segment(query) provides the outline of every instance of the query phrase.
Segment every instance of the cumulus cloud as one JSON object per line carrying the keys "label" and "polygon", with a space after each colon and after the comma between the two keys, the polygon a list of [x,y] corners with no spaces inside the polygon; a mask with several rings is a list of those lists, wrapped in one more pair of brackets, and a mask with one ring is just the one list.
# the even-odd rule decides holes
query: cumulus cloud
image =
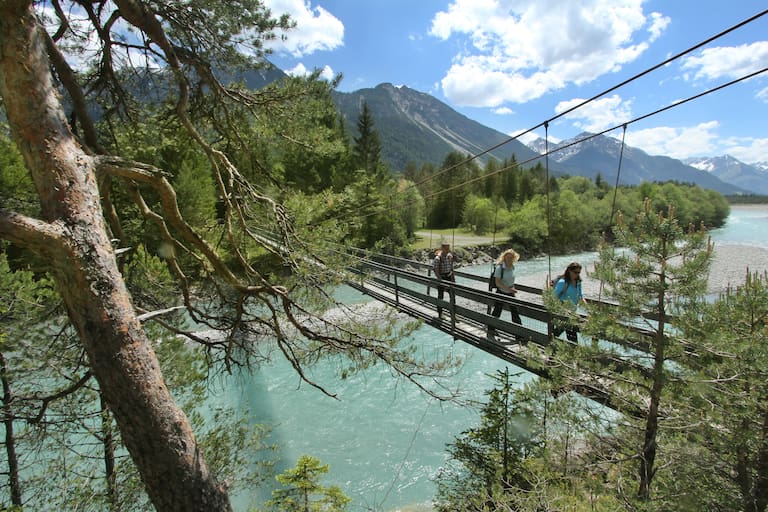
{"label": "cumulus cloud", "polygon": [[[311,74],[314,70],[310,70],[305,67],[303,63],[299,63],[289,70],[285,71],[287,75],[294,76],[307,76]],[[330,81],[334,78],[334,72],[330,66],[326,65],[322,70],[320,74],[320,78]]]}
{"label": "cumulus cloud", "polygon": [[651,22],[648,31],[650,35],[650,41],[655,41],[663,32],[669,24],[671,20],[667,17],[657,12],[653,12],[650,16],[651,18]]}
{"label": "cumulus cloud", "polygon": [[292,68],[285,71],[287,75],[294,76],[306,76],[310,74],[310,71],[305,67],[303,63],[298,63]]}
{"label": "cumulus cloud", "polygon": [[326,80],[330,81],[335,78],[335,74],[333,70],[329,65],[325,65],[323,68],[322,72],[320,73],[320,77]]}
{"label": "cumulus cloud", "polygon": [[454,103],[465,106],[494,107],[506,102],[523,103],[570,84],[585,84],[606,73],[617,71],[621,66],[638,58],[668,25],[669,19],[657,13],[644,14],[641,0],[586,0],[579,2],[560,0],[516,2],[514,6],[501,0],[454,0],[446,11],[437,12],[432,21],[429,34],[444,41],[456,36],[465,48],[454,57],[454,61],[441,83],[445,95]]}
{"label": "cumulus cloud", "polygon": [[[526,132],[526,130],[519,130],[508,134],[511,137],[517,137],[518,141],[524,144],[528,144],[541,137],[534,132]],[[553,137],[549,137],[549,142],[555,144],[561,141]]]}
{"label": "cumulus cloud", "polygon": [[768,61],[768,41],[760,41],[733,47],[717,47],[704,49],[698,54],[684,59],[682,68],[686,73],[685,78],[690,79],[700,79],[713,80],[721,78],[727,78],[736,79],[762,69]]}
{"label": "cumulus cloud", "polygon": [[717,132],[719,125],[718,121],[710,121],[689,127],[667,127],[663,126],[638,130],[633,130],[631,126],[626,133],[626,141],[627,145],[638,148],[652,155],[663,155],[678,159],[682,159],[695,156],[721,154]]}
{"label": "cumulus cloud", "polygon": [[278,40],[269,42],[268,46],[278,53],[288,53],[295,57],[300,57],[311,54],[317,51],[336,49],[344,44],[344,26],[342,22],[321,6],[312,7],[311,2],[303,0],[265,0],[265,4],[271,11],[274,16],[279,16],[287,12],[296,23],[296,27],[288,32],[286,41]]}
{"label": "cumulus cloud", "polygon": [[725,141],[723,153],[729,154],[741,161],[751,164],[760,162],[764,163],[768,162],[768,138],[760,138],[745,137],[741,138],[730,138]]}
{"label": "cumulus cloud", "polygon": [[510,115],[514,114],[514,112],[511,108],[505,107],[501,107],[496,109],[495,110],[494,108],[493,113],[499,115]]}
{"label": "cumulus cloud", "polygon": [[[623,101],[618,94],[608,97],[595,100],[565,115],[564,118],[572,120],[574,126],[582,130],[590,132],[599,132],[631,120],[632,116],[632,101]],[[554,109],[557,114],[563,113],[585,101],[585,99],[575,98],[570,100],[558,103]]]}

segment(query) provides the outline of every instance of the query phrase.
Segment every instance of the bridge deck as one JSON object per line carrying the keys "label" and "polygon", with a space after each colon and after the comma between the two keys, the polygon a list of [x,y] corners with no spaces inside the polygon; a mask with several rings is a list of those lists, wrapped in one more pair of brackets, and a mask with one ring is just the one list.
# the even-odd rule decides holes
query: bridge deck
{"label": "bridge deck", "polygon": [[[456,271],[457,277],[472,284],[446,283],[444,301],[437,298],[437,280],[431,277],[431,265],[398,258],[386,257],[388,261],[362,260],[357,268],[358,279],[350,280],[349,285],[372,298],[390,305],[414,318],[420,319],[431,326],[512,364],[544,378],[551,378],[551,361],[546,349],[551,343],[553,317],[543,305],[541,289],[525,286],[517,287],[526,300],[508,298],[485,290],[489,278]],[[599,378],[586,374],[568,382],[568,388],[611,408],[626,411],[630,404],[617,402],[617,398],[601,382]],[[503,320],[509,316],[508,308],[512,304],[520,313],[522,325]],[[501,319],[489,314],[496,301],[505,304]],[[488,327],[495,328],[495,335],[488,335]],[[438,316],[438,307],[442,307],[442,315]]]}

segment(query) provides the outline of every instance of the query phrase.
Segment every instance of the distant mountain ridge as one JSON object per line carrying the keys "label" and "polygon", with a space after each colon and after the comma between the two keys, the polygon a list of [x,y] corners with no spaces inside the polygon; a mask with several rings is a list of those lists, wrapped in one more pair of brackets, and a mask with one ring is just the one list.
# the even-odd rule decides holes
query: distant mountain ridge
{"label": "distant mountain ridge", "polygon": [[[619,156],[621,155],[620,184],[637,185],[644,181],[675,181],[696,184],[704,188],[714,190],[724,194],[743,194],[749,190],[732,181],[721,179],[718,175],[687,164],[671,157],[650,155],[643,150],[626,145],[621,153],[621,142],[614,138],[601,135],[593,137],[591,133],[584,132],[573,138],[549,145],[551,159],[561,164],[563,170],[571,174],[584,176],[594,179],[599,172],[606,181],[611,181],[619,170]],[[545,140],[537,139],[528,144],[532,149],[540,153],[544,153]],[[589,139],[576,144],[572,144],[582,139]],[[555,151],[562,147],[563,151]]]}
{"label": "distant mountain ridge", "polygon": [[[394,172],[401,172],[407,163],[440,165],[450,151],[471,155],[483,154],[478,160],[483,162],[490,158],[501,160],[514,156],[519,163],[534,160],[544,152],[544,139],[538,139],[527,145],[515,140],[510,140],[510,136],[468,118],[432,96],[404,86],[382,83],[375,87],[348,92],[332,91],[332,98],[350,133],[356,134],[356,124],[365,101],[368,105],[382,144],[382,158]],[[768,194],[768,162],[749,165],[728,156],[689,159],[683,161],[664,156],[655,156],[630,146],[625,146],[622,158],[621,184],[635,185],[645,181],[674,181],[691,183],[726,194]],[[579,175],[594,179],[599,172],[608,182],[616,175],[621,144],[614,138],[601,135],[550,154],[549,167],[553,175]],[[277,68],[250,71],[243,77],[248,87],[256,89],[288,75]],[[591,135],[583,133],[573,138],[549,146],[550,151]]]}
{"label": "distant mountain ridge", "polygon": [[701,170],[710,173],[723,181],[736,185],[750,192],[758,194],[768,195],[768,165],[759,165],[755,166],[744,163],[729,155],[722,156],[691,158],[685,159],[684,163]]}
{"label": "distant mountain ridge", "polygon": [[[382,144],[382,157],[390,166],[393,171],[401,171],[409,161],[419,165],[430,162],[438,167],[450,151],[455,151],[472,155],[478,154],[509,140],[510,136],[481,124],[466,117],[430,95],[403,86],[397,87],[388,82],[372,88],[361,89],[353,92],[333,92],[334,101],[348,128],[354,132],[364,102],[368,104],[374,120],[374,128],[379,132]],[[518,162],[534,158],[538,155],[523,143],[512,140],[488,153],[480,160],[487,160],[490,156],[501,161],[514,155]]]}
{"label": "distant mountain ridge", "polygon": [[[471,120],[430,95],[403,86],[397,87],[388,82],[377,86],[346,93],[334,92],[333,99],[349,130],[354,133],[363,102],[367,103],[374,120],[374,127],[380,134],[382,145],[382,157],[394,172],[402,170],[408,161],[421,165],[428,162],[438,166],[451,150],[474,155],[508,141],[482,157],[481,162],[491,157],[501,160],[514,156],[518,162],[533,160],[544,152],[544,139],[538,139],[527,145],[515,140],[509,142],[510,136]],[[636,185],[644,181],[674,181],[690,183],[725,194],[768,193],[768,173],[761,179],[756,168],[744,165],[740,172],[710,172],[670,157],[649,155],[641,149],[625,146],[622,158],[621,184]],[[601,135],[550,154],[549,166],[553,175],[579,175],[594,179],[599,172],[607,181],[616,175],[621,144],[614,138]],[[583,133],[571,139],[548,145],[551,151],[591,135]]]}

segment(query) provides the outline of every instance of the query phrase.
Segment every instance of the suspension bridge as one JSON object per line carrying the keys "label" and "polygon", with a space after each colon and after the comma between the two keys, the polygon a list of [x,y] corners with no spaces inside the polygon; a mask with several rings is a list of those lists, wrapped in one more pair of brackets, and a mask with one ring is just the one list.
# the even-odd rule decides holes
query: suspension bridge
{"label": "suspension bridge", "polygon": [[[353,278],[346,283],[365,295],[386,304],[459,340],[543,378],[552,379],[552,371],[559,364],[554,356],[553,326],[564,319],[554,315],[544,306],[543,289],[516,283],[518,294],[513,298],[487,291],[488,277],[455,270],[456,283],[437,280],[432,274],[433,265],[386,255],[377,255],[369,258],[361,258],[353,269]],[[614,394],[598,376],[585,373],[564,383],[563,391],[573,391],[610,408],[638,415],[635,405]],[[504,303],[505,312],[510,306],[516,307],[522,320],[521,325],[504,319],[510,315],[503,312],[500,319],[489,314],[496,302]],[[634,350],[647,351],[649,346],[615,340],[607,340]],[[614,367],[634,364],[627,361],[618,361],[614,358],[608,358],[603,362]],[[438,285],[443,287],[445,291],[442,301],[437,296]],[[495,331],[489,335],[489,328]]]}

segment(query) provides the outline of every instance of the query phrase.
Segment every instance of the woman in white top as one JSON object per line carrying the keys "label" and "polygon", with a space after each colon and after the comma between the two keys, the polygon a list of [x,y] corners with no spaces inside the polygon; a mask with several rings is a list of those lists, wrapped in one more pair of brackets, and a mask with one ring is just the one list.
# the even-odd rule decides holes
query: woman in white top
{"label": "woman in white top", "polygon": [[[518,292],[515,288],[515,263],[519,260],[520,256],[517,252],[512,249],[508,249],[500,254],[494,273],[496,292],[504,296],[513,297]],[[509,305],[512,321],[521,325],[521,319],[518,311],[515,306]],[[491,314],[496,317],[500,317],[504,304],[500,302],[496,302]]]}

